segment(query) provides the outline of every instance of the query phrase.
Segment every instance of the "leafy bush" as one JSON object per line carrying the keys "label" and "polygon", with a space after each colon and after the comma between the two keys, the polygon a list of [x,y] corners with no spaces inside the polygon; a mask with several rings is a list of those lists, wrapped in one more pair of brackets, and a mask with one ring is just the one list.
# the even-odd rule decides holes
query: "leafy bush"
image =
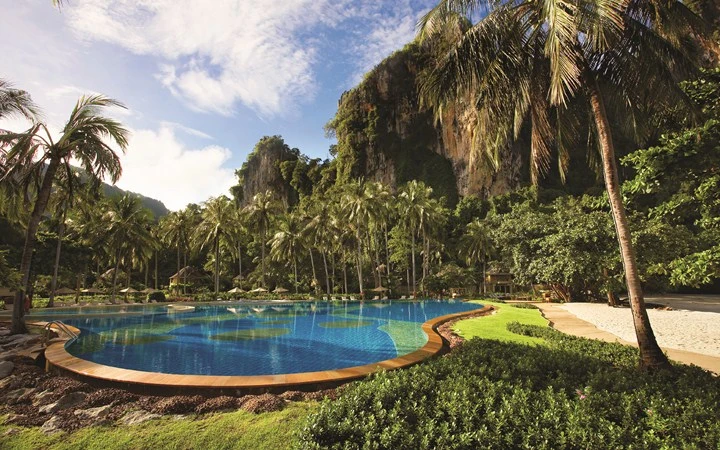
{"label": "leafy bush", "polygon": [[299,436],[298,448],[393,449],[535,448],[540,449],[587,448],[716,448],[720,438],[720,381],[698,368],[679,366],[674,373],[643,374],[637,371],[637,351],[629,347],[567,336],[549,328],[511,324],[512,331],[547,339],[548,347],[535,347],[477,339],[471,340],[451,355],[405,370],[379,373],[368,380],[351,385],[335,402],[325,401],[318,412],[312,415]]}
{"label": "leafy bush", "polygon": [[154,300],[158,302],[164,302],[166,301],[166,297],[163,291],[156,291],[156,292],[152,292],[147,295],[147,302],[152,301]]}

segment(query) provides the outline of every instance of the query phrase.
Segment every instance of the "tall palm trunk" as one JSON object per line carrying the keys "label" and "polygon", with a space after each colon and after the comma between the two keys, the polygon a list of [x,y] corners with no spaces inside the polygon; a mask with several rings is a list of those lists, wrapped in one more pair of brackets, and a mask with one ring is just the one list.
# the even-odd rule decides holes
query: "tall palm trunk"
{"label": "tall palm trunk", "polygon": [[215,278],[214,289],[216,298],[219,293],[219,237],[217,234],[215,237]]}
{"label": "tall palm trunk", "polygon": [[154,289],[158,289],[158,252],[156,249],[155,254],[155,261],[154,280]]}
{"label": "tall palm trunk", "polygon": [[242,253],[241,246],[238,242],[238,261],[239,273],[238,278],[239,284],[242,290]]}
{"label": "tall palm trunk", "polygon": [[49,162],[32,212],[28,224],[25,242],[21,259],[20,271],[22,275],[21,284],[15,295],[13,306],[12,323],[11,332],[14,334],[27,333],[27,328],[24,321],[24,307],[25,293],[30,291],[30,277],[33,254],[37,230],[42,216],[47,206],[51,192],[53,181],[60,162],[58,158],[51,158]]}
{"label": "tall palm trunk", "polygon": [[294,276],[295,292],[297,295],[298,291],[298,280],[297,263],[297,259],[295,254],[293,252],[293,260]]}
{"label": "tall palm trunk", "polygon": [[344,290],[343,294],[348,294],[347,272],[347,265],[345,259],[345,255],[343,255],[343,272]]}
{"label": "tall palm trunk", "polygon": [[47,307],[54,307],[54,299],[57,286],[57,280],[60,260],[62,240],[64,235],[65,227],[65,214],[63,211],[61,222],[59,225],[58,234],[58,239],[56,248],[56,252],[54,266],[53,276],[51,282],[51,288],[48,302]]}
{"label": "tall palm trunk", "polygon": [[322,252],[324,267],[326,278],[326,291],[329,296],[331,293],[330,285],[330,281],[328,267],[326,255],[325,251]]}
{"label": "tall palm trunk", "polygon": [[606,112],[597,83],[593,77],[588,74],[588,85],[590,89],[590,101],[596,125],[601,152],[605,182],[618,238],[626,280],[635,330],[640,351],[640,368],[645,369],[667,369],[671,368],[669,361],[657,344],[647,313],[636,262],[635,252],[632,244],[630,231],[622,199],[612,137]]}
{"label": "tall palm trunk", "polygon": [[362,265],[362,256],[361,239],[361,235],[358,230],[357,237],[357,268],[359,287],[360,293],[362,297],[363,293],[363,288]]}
{"label": "tall palm trunk", "polygon": [[416,296],[416,272],[415,249],[416,245],[415,240],[415,233],[411,231],[411,248],[412,270],[412,294],[414,299]]}
{"label": "tall palm trunk", "polygon": [[386,271],[388,278],[388,285],[389,283],[389,279],[391,272],[390,254],[389,247],[388,233],[387,224],[385,224],[384,227],[385,246],[386,256]]}
{"label": "tall palm trunk", "polygon": [[112,282],[111,297],[110,301],[114,304],[115,302],[116,296],[116,292],[117,274],[119,270],[120,259],[119,250],[115,252],[115,266],[113,272]]}
{"label": "tall palm trunk", "polygon": [[261,234],[262,243],[261,241],[261,264],[262,268],[261,281],[262,286],[265,287],[265,276],[266,272],[265,253],[266,230],[264,228]]}
{"label": "tall palm trunk", "polygon": [[314,262],[314,258],[312,250],[312,248],[309,249],[309,250],[311,262],[312,274],[313,279],[312,282],[312,286],[311,286],[314,292],[317,293],[317,282],[316,271]]}
{"label": "tall palm trunk", "polygon": [[[186,289],[187,285],[187,270],[185,270],[183,274],[183,294],[187,293]],[[187,265],[187,251],[183,249],[183,268],[188,266]]]}
{"label": "tall palm trunk", "polygon": [[145,273],[144,280],[144,284],[146,288],[148,287],[149,277],[149,263],[151,262],[146,260],[144,264]]}

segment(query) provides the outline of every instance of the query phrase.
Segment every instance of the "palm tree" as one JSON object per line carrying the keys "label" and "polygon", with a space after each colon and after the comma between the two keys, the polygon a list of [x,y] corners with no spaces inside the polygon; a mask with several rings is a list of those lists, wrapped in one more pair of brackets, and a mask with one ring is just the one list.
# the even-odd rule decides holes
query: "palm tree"
{"label": "palm tree", "polygon": [[20,184],[25,189],[29,189],[35,180],[41,179],[27,229],[20,269],[22,276],[22,285],[17,291],[13,309],[12,333],[21,333],[26,331],[24,320],[23,300],[29,285],[32,257],[38,226],[48,204],[57,171],[62,169],[70,175],[72,171],[70,160],[77,161],[97,187],[107,173],[114,184],[121,175],[121,165],[118,155],[104,140],[108,138],[116,143],[123,152],[127,146],[129,132],[121,124],[114,120],[101,115],[103,109],[114,106],[125,108],[120,102],[98,95],[88,97],[82,96],[75,106],[58,140],[54,140],[45,124],[37,123],[24,133],[9,133],[0,135],[0,147],[10,148],[0,162],[0,181]]}
{"label": "palm tree", "polygon": [[682,0],[571,0],[559,3],[555,0],[443,0],[421,20],[422,37],[439,36],[451,26],[457,28],[458,18],[485,11],[487,15],[463,33],[442,57],[421,86],[422,98],[439,113],[459,97],[472,98],[477,110],[476,149],[496,163],[498,152],[517,136],[525,120],[531,121],[531,173],[534,181],[549,168],[552,151],[557,151],[561,176],[568,166],[568,150],[577,136],[576,123],[592,116],[592,131],[600,151],[605,182],[618,237],[643,369],[670,368],[669,362],[657,344],[647,315],[630,232],[620,190],[614,145],[606,105],[623,112],[627,123],[642,131],[642,116],[650,106],[660,107],[685,101],[686,97],[679,88],[677,81],[696,70],[699,59],[691,36],[703,36],[704,23]]}
{"label": "palm tree", "polygon": [[330,279],[327,261],[327,254],[331,247],[332,213],[332,206],[328,199],[319,198],[310,209],[309,220],[305,226],[303,232],[307,237],[310,243],[310,247],[316,247],[320,252],[323,258],[326,283],[326,292],[329,296],[331,293]]}
{"label": "palm tree", "polygon": [[302,224],[297,214],[291,213],[282,217],[278,225],[278,230],[270,240],[271,249],[270,253],[272,258],[276,261],[292,261],[294,276],[295,292],[298,293],[298,277],[297,262],[299,250],[301,249],[303,240],[303,231]]}
{"label": "palm tree", "polygon": [[35,120],[39,114],[39,110],[32,100],[29,94],[25,91],[16,89],[7,81],[0,79],[0,118],[16,115],[20,115],[30,120]]}
{"label": "palm tree", "polygon": [[486,268],[487,260],[492,250],[492,245],[489,234],[489,230],[481,220],[476,219],[466,225],[466,231],[460,240],[460,248],[461,252],[465,257],[469,265],[473,263],[482,263],[482,294],[486,293]]}
{"label": "palm tree", "polygon": [[114,264],[112,279],[111,302],[115,302],[118,272],[123,261],[128,274],[128,285],[130,281],[130,271],[133,261],[133,254],[137,255],[134,259],[139,260],[140,253],[146,255],[152,252],[153,240],[150,232],[151,214],[149,210],[143,207],[139,198],[126,194],[121,197],[110,198],[106,206],[106,210],[102,217],[102,230],[97,236],[97,244],[104,245],[111,256]]}
{"label": "palm tree", "polygon": [[344,217],[355,233],[357,249],[357,271],[360,293],[364,294],[362,269],[363,259],[362,243],[371,219],[371,205],[368,196],[368,190],[364,180],[355,180],[344,186],[345,190],[342,201]]}
{"label": "palm tree", "polygon": [[432,191],[433,190],[417,180],[413,180],[401,188],[400,194],[398,200],[398,205],[399,213],[406,223],[406,226],[410,233],[411,239],[411,253],[412,283],[413,297],[417,296],[416,269],[416,238],[420,233],[426,220],[426,212]]}
{"label": "palm tree", "polygon": [[57,242],[55,259],[48,304],[47,307],[53,307],[55,293],[57,286],[57,280],[60,262],[62,243],[66,230],[67,213],[70,208],[72,208],[78,193],[83,194],[88,194],[86,190],[81,188],[80,176],[76,173],[71,173],[72,178],[66,178],[67,173],[63,172],[58,178],[57,188],[57,193],[52,202],[52,208],[58,221],[57,234]]}
{"label": "palm tree", "polygon": [[248,226],[252,227],[259,235],[261,246],[261,267],[262,271],[261,278],[261,284],[265,286],[266,267],[265,256],[267,238],[267,234],[270,229],[273,216],[281,211],[281,206],[275,198],[272,192],[268,191],[259,193],[254,196],[250,204],[244,208],[244,214],[246,218]]}
{"label": "palm tree", "polygon": [[198,243],[201,249],[211,244],[214,254],[214,272],[215,276],[214,285],[214,290],[216,297],[219,293],[220,267],[220,248],[223,241],[228,241],[231,229],[235,220],[236,208],[227,196],[221,196],[216,198],[212,198],[205,202],[202,212],[202,220],[199,225],[195,228],[194,237],[194,241]]}

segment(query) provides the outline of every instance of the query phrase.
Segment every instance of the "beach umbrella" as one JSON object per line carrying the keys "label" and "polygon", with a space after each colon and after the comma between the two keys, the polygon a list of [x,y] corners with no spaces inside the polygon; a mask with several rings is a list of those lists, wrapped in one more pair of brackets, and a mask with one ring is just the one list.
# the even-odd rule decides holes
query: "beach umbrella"
{"label": "beach umbrella", "polygon": [[133,293],[138,293],[138,291],[130,287],[131,288],[126,288],[119,291],[121,293],[126,293],[124,294]]}
{"label": "beach umbrella", "polygon": [[273,292],[276,293],[285,293],[290,292],[286,289],[281,287],[277,287]]}
{"label": "beach umbrella", "polygon": [[268,292],[268,290],[264,288],[260,287],[259,287],[249,292],[260,293]]}
{"label": "beach umbrella", "polygon": [[370,291],[375,292],[383,292],[388,290],[389,289],[382,286],[380,286],[372,289],[370,289]]}
{"label": "beach umbrella", "polygon": [[66,295],[75,294],[76,292],[75,290],[67,288],[60,288],[55,291],[55,294],[60,295]]}
{"label": "beach umbrella", "polygon": [[102,293],[104,292],[100,289],[96,288],[88,288],[80,290],[83,293],[88,293],[95,294]]}
{"label": "beach umbrella", "polygon": [[147,288],[139,292],[141,293],[150,294],[150,293],[159,292],[159,290],[152,288]]}
{"label": "beach umbrella", "polygon": [[236,287],[234,288],[229,290],[228,293],[243,293],[246,292],[242,289],[238,287]]}

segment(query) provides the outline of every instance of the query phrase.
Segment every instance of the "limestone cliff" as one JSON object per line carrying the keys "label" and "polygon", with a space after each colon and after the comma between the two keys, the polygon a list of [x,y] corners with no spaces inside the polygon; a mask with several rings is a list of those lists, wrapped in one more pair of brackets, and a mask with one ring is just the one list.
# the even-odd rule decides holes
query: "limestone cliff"
{"label": "limestone cliff", "polygon": [[502,158],[503,164],[495,171],[481,161],[474,164],[470,159],[474,117],[472,108],[460,106],[445,112],[440,121],[436,123],[432,112],[420,104],[416,88],[417,78],[428,57],[422,47],[413,43],[389,57],[372,70],[357,87],[343,94],[340,100],[337,114],[327,128],[337,136],[337,176],[339,182],[355,177],[363,177],[396,186],[413,179],[419,179],[432,186],[438,194],[446,197],[449,205],[454,205],[459,197],[474,194],[484,197],[509,191],[519,184],[522,172],[519,152],[510,148]]}
{"label": "limestone cliff", "polygon": [[287,206],[297,203],[298,199],[298,192],[283,178],[282,167],[283,163],[297,161],[299,157],[299,150],[290,148],[280,136],[265,136],[257,143],[254,149],[248,156],[246,161],[240,169],[235,172],[238,179],[238,185],[232,187],[231,192],[241,207],[250,203],[255,194],[269,190]]}

